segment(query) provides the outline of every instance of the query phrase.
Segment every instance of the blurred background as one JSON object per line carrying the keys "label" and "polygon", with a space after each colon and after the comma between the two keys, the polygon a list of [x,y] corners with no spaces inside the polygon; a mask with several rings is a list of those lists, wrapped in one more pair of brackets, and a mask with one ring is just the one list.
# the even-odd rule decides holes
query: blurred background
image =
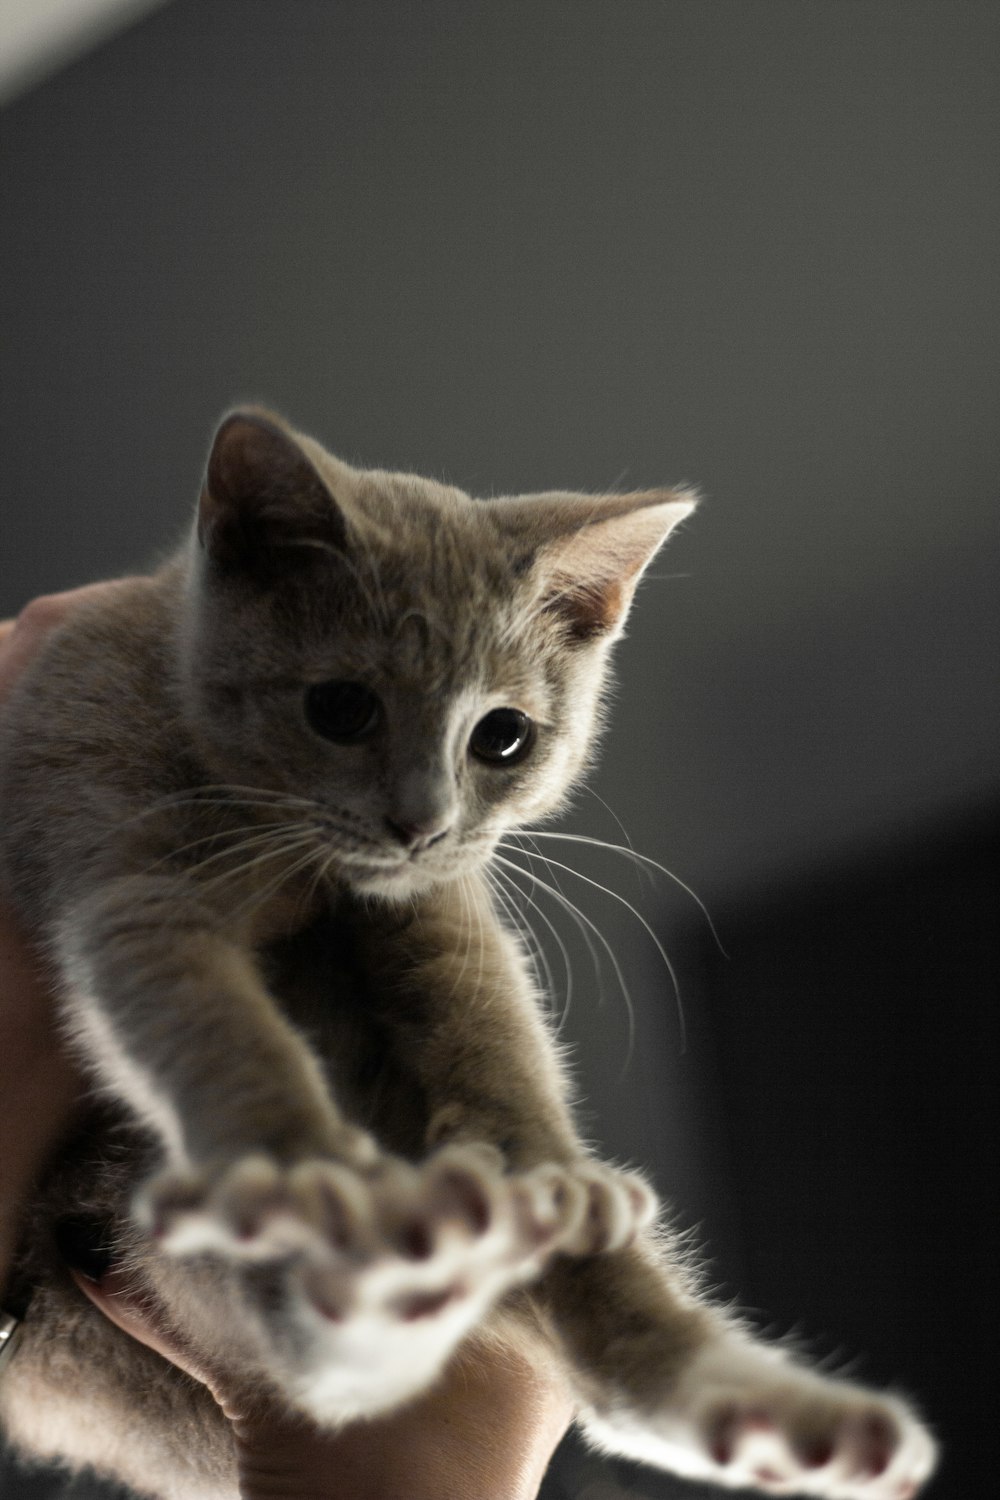
{"label": "blurred background", "polygon": [[[972,1500],[992,1470],[997,1378],[997,862],[1000,618],[997,566],[997,186],[1000,7],[986,0],[173,0],[0,0],[0,463],[0,606],[154,561],[186,526],[215,420],[236,399],[263,399],[352,462],[427,472],[478,493],[696,482],[706,500],[652,570],[619,656],[621,689],[600,767],[562,830],[635,847],[674,872],[710,910],[720,942],[681,885],[571,841],[538,846],[567,869],[522,861],[576,903],[617,957],[628,998],[600,941],[592,958],[561,901],[523,875],[523,908],[547,946],[557,1011],[567,1011],[566,943],[573,984],[563,1030],[577,1057],[585,1129],[611,1154],[647,1163],[704,1250],[711,1282],[775,1334],[795,1333],[819,1356],[917,1396],[946,1445],[932,1500]],[[695,1495],[695,1487],[588,1455],[570,1438],[555,1460],[544,1500]],[[11,1500],[98,1500],[98,1485],[4,1468],[0,1492]],[[644,922],[671,954],[679,998]]]}

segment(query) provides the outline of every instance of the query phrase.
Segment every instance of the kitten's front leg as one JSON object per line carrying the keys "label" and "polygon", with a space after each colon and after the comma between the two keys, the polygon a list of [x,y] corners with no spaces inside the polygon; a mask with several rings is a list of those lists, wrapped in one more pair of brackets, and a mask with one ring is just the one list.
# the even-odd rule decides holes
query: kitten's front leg
{"label": "kitten's front leg", "polygon": [[183,876],[139,874],[107,881],[71,907],[59,925],[56,944],[67,988],[63,1011],[68,1035],[102,1082],[158,1133],[172,1166],[212,1169],[261,1151],[289,1163],[314,1154],[364,1165],[374,1157],[369,1139],[346,1122],[336,1108],[316,1059],[276,1006],[263,983],[251,953],[225,931],[224,920]]}
{"label": "kitten's front leg", "polygon": [[178,1213],[166,1258],[146,1239],[139,1241],[138,1269],[148,1277],[187,1342],[203,1353],[206,1364],[221,1363],[255,1395],[268,1386],[322,1425],[334,1425],[387,1411],[428,1388],[460,1342],[477,1328],[505,1292],[537,1276],[560,1218],[552,1194],[522,1177],[502,1180],[473,1147],[450,1147],[418,1168],[390,1158],[368,1177],[316,1159],[281,1173],[262,1160],[247,1159],[207,1215]]}
{"label": "kitten's front leg", "polygon": [[427,1147],[451,1140],[485,1141],[500,1148],[509,1164],[519,1167],[576,1160],[582,1155],[567,1102],[567,1082],[519,941],[499,923],[486,884],[473,876],[418,897],[409,910],[358,908],[354,922],[357,950],[386,1033],[395,1045],[401,1064],[416,1077],[428,1105]]}
{"label": "kitten's front leg", "polygon": [[[934,1467],[934,1443],[905,1403],[813,1372],[739,1330],[697,1296],[678,1257],[672,1257],[667,1243],[640,1235],[637,1242],[600,1255],[558,1256],[532,1291],[568,1367],[587,1433],[607,1450],[721,1484],[869,1500],[908,1500]],[[406,1048],[431,1103],[431,1132],[501,1141],[519,1164],[548,1159],[571,1166],[584,1155],[572,1129],[561,1073],[520,955],[492,914],[484,891],[478,904],[444,890],[420,905],[415,918],[390,941],[370,942],[367,950]],[[478,961],[468,966],[475,983],[456,986],[448,957],[470,946]]]}
{"label": "kitten's front leg", "polygon": [[[229,1348],[314,1418],[334,1422],[390,1408],[428,1386],[459,1342],[509,1289],[536,1276],[566,1218],[551,1174],[504,1176],[492,1153],[456,1144],[416,1167],[386,1154],[340,1115],[312,1053],[273,1004],[247,951],[224,935],[221,922],[180,879],[145,876],[111,882],[76,907],[62,926],[60,948],[72,992],[65,1008],[78,1044],[107,1084],[157,1130],[170,1155],[170,1167],[142,1193],[149,1272],[171,1290],[171,1316],[184,1321],[191,1338]],[[168,1275],[159,1248],[195,1272],[206,1256],[215,1273],[209,1279]]]}
{"label": "kitten's front leg", "polygon": [[566,1209],[559,1250],[580,1255],[624,1245],[656,1214],[656,1198],[639,1175],[610,1169],[585,1150],[576,1135],[568,1105],[566,1079],[520,944],[499,922],[484,883],[468,877],[462,883],[435,888],[402,917],[391,910],[358,910],[354,924],[357,950],[383,1030],[396,1049],[398,1064],[416,1079],[427,1105],[426,1146],[430,1151],[447,1142],[486,1143],[497,1150],[507,1169],[530,1171],[544,1167],[561,1180]]}
{"label": "kitten's front leg", "polygon": [[647,1242],[607,1257],[556,1263],[534,1292],[565,1355],[581,1408],[579,1420],[590,1440],[605,1451],[728,1487],[752,1487],[779,1494],[804,1493],[853,1500],[910,1500],[935,1468],[936,1443],[904,1400],[815,1372],[777,1346],[759,1340],[692,1294],[679,1262]]}

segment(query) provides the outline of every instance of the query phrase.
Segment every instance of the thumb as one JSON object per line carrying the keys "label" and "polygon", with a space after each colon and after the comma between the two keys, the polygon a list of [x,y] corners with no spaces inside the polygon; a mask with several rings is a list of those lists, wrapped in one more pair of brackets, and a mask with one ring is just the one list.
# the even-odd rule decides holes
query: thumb
{"label": "thumb", "polygon": [[79,1265],[69,1264],[70,1273],[82,1293],[117,1327],[208,1388],[228,1421],[240,1427],[250,1419],[260,1419],[262,1402],[240,1381],[220,1372],[174,1327],[165,1310],[150,1290],[137,1284],[134,1274],[113,1262],[107,1267],[80,1269]]}
{"label": "thumb", "polygon": [[207,1373],[181,1339],[171,1328],[162,1310],[148,1291],[136,1287],[134,1277],[119,1267],[113,1266],[95,1278],[76,1268],[71,1267],[71,1274],[78,1287],[109,1320],[125,1332],[204,1384],[211,1384]]}

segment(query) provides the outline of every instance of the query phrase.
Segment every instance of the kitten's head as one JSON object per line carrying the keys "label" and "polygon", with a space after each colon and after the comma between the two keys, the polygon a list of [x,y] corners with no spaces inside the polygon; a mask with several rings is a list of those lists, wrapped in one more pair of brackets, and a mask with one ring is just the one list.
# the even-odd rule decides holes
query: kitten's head
{"label": "kitten's head", "polygon": [[331,869],[357,892],[397,899],[483,864],[505,830],[530,824],[556,809],[585,763],[595,735],[609,648],[619,633],[639,575],[670,531],[694,507],[690,495],[668,492],[593,497],[556,493],[485,501],[416,476],[353,469],[270,414],[248,409],[226,417],[214,440],[198,514],[184,656],[187,700],[198,741],[218,780],[285,794],[301,809],[302,829],[329,853]]}

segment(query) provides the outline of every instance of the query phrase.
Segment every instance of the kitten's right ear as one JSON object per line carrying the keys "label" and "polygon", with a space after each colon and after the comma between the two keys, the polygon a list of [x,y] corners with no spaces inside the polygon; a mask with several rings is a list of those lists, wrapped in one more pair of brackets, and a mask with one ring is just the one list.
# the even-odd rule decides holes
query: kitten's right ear
{"label": "kitten's right ear", "polygon": [[314,548],[343,550],[346,543],[346,525],[338,504],[289,428],[270,413],[247,407],[227,415],[214,437],[200,500],[197,527],[199,541],[216,563],[226,568],[254,568],[292,559],[288,549]]}

